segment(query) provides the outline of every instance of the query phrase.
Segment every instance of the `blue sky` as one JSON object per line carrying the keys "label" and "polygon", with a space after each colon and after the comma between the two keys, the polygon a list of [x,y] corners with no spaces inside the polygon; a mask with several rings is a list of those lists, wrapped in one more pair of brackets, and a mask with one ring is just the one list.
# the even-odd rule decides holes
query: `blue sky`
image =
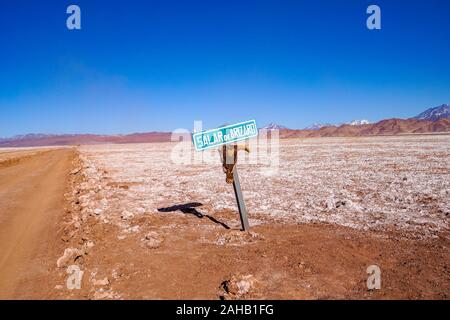
{"label": "blue sky", "polygon": [[[343,1],[286,1],[242,0],[126,1],[64,0],[21,1],[0,2],[0,137],[33,132],[52,133],[126,133],[148,131],[170,131],[177,128],[192,129],[194,120],[203,120],[205,129],[255,118],[259,125],[275,122],[294,128],[301,128],[315,122],[335,123],[356,119],[377,120],[394,117],[411,117],[430,107],[450,102],[450,0],[382,1],[347,0]],[[371,31],[366,28],[366,7],[371,4],[380,5],[382,14],[382,30]],[[81,7],[81,30],[70,31],[66,27],[66,7],[75,3]]]}

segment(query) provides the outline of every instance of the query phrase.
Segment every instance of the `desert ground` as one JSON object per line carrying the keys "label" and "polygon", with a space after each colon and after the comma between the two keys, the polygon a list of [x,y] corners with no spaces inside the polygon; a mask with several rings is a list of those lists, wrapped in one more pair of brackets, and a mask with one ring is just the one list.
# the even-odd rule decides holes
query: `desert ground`
{"label": "desert ground", "polygon": [[[252,162],[251,155],[241,157],[238,168],[251,226],[250,232],[242,232],[232,186],[226,184],[217,152],[211,152],[212,163],[181,164],[173,162],[174,143],[125,144],[95,145],[54,149],[0,149],[0,298],[69,299],[450,299],[450,134],[372,137],[280,139],[279,166],[271,166],[264,161]],[[372,291],[367,288],[367,266],[376,265],[381,269],[381,289]],[[80,290],[66,287],[69,267],[74,265],[83,271]]]}

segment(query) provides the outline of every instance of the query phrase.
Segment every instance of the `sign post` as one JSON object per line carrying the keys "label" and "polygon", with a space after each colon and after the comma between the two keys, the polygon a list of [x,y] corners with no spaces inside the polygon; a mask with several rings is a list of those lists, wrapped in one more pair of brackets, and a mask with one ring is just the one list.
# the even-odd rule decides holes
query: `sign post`
{"label": "sign post", "polygon": [[[221,152],[224,170],[227,174],[227,183],[231,183],[231,173],[232,175],[232,181],[243,231],[249,231],[249,225],[246,208],[242,193],[237,169],[236,167],[238,147],[236,142],[258,136],[258,131],[255,120],[248,121],[202,132],[194,133],[192,138],[196,150],[201,151],[216,147],[222,146],[223,153]],[[229,149],[232,155],[230,160],[227,152],[228,144],[235,144],[234,147]],[[243,148],[248,152],[249,148]]]}
{"label": "sign post", "polygon": [[201,151],[227,144],[233,143],[255,137],[258,135],[258,131],[255,120],[249,120],[251,121],[242,122],[237,124],[225,126],[220,128],[194,133],[192,137],[194,145],[196,151]]}
{"label": "sign post", "polygon": [[235,168],[233,172],[233,185],[237,203],[240,216],[241,223],[243,231],[248,231],[249,229],[249,224],[245,204],[241,190],[239,178],[237,170],[237,168]]}

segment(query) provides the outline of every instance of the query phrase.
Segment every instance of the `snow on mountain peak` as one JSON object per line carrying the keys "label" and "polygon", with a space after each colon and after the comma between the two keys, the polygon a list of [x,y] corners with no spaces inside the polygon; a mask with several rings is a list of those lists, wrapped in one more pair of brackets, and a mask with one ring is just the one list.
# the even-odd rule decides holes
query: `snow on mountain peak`
{"label": "snow on mountain peak", "polygon": [[333,124],[325,123],[315,123],[309,126],[304,128],[304,130],[318,130],[324,127],[331,126],[333,126]]}
{"label": "snow on mountain peak", "polygon": [[318,130],[322,128],[330,126],[334,126],[338,127],[345,124],[355,126],[362,125],[366,125],[372,123],[368,120],[364,120],[353,120],[349,122],[343,123],[338,123],[334,124],[328,123],[315,123],[303,129],[306,130]]}
{"label": "snow on mountain peak", "polygon": [[450,106],[447,104],[443,104],[443,105],[427,109],[427,110],[421,113],[412,119],[425,120],[436,121],[442,118],[450,118]]}
{"label": "snow on mountain peak", "polygon": [[270,130],[284,130],[288,129],[287,127],[274,123],[270,123],[266,126],[259,129]]}
{"label": "snow on mountain peak", "polygon": [[353,120],[346,124],[348,124],[354,126],[365,125],[370,124],[370,121],[365,119],[361,120]]}

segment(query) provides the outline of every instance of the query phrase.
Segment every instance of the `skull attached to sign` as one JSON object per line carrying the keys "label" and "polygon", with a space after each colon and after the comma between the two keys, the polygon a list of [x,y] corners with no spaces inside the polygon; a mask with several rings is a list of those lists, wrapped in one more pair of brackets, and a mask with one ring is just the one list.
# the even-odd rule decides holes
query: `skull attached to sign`
{"label": "skull attached to sign", "polygon": [[242,145],[234,144],[229,145],[223,145],[220,151],[224,174],[226,172],[226,181],[228,184],[232,184],[234,180],[233,179],[233,174],[235,166],[237,161],[237,157],[238,151],[243,150],[247,152],[251,152],[250,151],[249,147]]}

